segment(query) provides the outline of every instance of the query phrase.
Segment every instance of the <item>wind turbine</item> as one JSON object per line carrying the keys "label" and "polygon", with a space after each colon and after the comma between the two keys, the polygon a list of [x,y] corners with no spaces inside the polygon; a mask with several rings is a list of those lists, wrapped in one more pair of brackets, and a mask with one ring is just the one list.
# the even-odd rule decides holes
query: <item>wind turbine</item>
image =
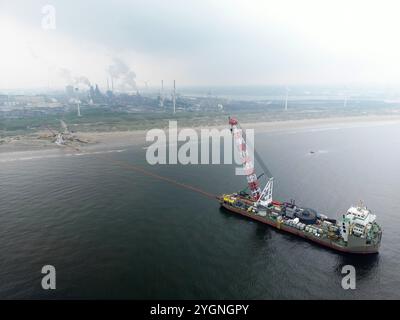
{"label": "wind turbine", "polygon": [[80,106],[81,101],[79,99],[79,95],[78,93],[79,89],[77,86],[75,89],[76,97],[76,101],[75,101],[77,105],[77,116],[80,117],[81,117]]}
{"label": "wind turbine", "polygon": [[80,117],[81,117],[80,106],[80,101],[78,98],[77,103],[77,116]]}
{"label": "wind turbine", "polygon": [[286,91],[285,104],[285,111],[289,110],[288,109],[288,99],[289,91],[288,87],[286,87]]}

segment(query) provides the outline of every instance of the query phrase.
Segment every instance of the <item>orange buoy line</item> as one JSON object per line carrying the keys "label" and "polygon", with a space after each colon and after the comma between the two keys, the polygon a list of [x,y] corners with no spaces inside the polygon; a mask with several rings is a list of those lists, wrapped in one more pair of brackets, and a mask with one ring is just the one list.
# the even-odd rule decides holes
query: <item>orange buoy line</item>
{"label": "orange buoy line", "polygon": [[119,161],[117,160],[109,159],[109,160],[118,165],[125,168],[134,170],[138,172],[140,172],[148,176],[150,176],[160,180],[166,181],[182,188],[188,189],[192,191],[197,192],[205,196],[212,198],[216,198],[216,195],[214,195],[196,187],[180,182],[164,176],[159,175],[135,165],[124,162]]}
{"label": "orange buoy line", "polygon": [[[190,190],[201,194],[207,197],[215,199],[217,196],[201,189],[175,180],[167,177],[163,176],[157,174],[135,165],[125,162],[109,158],[105,156],[97,155],[97,156],[102,158],[115,164],[123,168],[129,169],[160,180],[168,182],[182,188]],[[81,151],[80,149],[69,145],[64,145],[77,151]]]}

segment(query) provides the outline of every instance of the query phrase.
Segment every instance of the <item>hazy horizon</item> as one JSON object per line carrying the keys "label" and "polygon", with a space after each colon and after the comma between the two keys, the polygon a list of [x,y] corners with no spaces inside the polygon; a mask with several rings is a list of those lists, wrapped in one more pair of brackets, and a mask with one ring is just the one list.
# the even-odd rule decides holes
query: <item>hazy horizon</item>
{"label": "hazy horizon", "polygon": [[[5,45],[1,52],[0,67],[2,74],[0,81],[0,90],[51,88],[63,89],[66,84],[87,85],[88,80],[105,88],[107,79],[114,73],[115,84],[121,91],[141,87],[158,87],[162,78],[168,87],[175,78],[180,87],[195,86],[294,86],[298,85],[319,86],[361,86],[400,87],[400,66],[397,62],[400,51],[400,45],[395,41],[400,25],[397,15],[400,5],[395,1],[333,1],[323,2],[312,0],[298,1],[217,1],[185,2],[176,0],[170,1],[128,1],[118,0],[108,4],[90,0],[83,3],[75,1],[45,1],[35,0],[28,3],[17,0],[13,2],[0,1],[0,35]],[[42,28],[43,20],[51,13],[47,5],[54,7],[54,28]]]}

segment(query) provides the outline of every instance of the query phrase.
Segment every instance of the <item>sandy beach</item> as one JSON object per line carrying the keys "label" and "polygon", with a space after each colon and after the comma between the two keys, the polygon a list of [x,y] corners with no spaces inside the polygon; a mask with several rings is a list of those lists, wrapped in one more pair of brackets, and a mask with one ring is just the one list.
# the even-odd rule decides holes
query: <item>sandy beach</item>
{"label": "sandy beach", "polygon": [[[65,146],[58,146],[53,143],[52,138],[43,138],[48,132],[38,132],[33,134],[2,138],[0,146],[0,154],[9,153],[46,150],[69,149],[69,151],[78,150],[86,150],[91,151],[101,149],[124,147],[131,145],[146,145],[146,134],[149,130],[133,130],[129,131],[93,132],[77,132],[76,135],[80,139],[89,142],[84,144],[75,142]],[[400,115],[387,115],[383,116],[372,116],[342,117],[328,118],[281,121],[242,123],[243,127],[249,129],[253,129],[257,132],[268,132],[307,129],[319,129],[333,127],[347,127],[357,125],[381,125],[393,123],[400,123]],[[190,127],[197,130],[207,128],[226,129],[228,126],[221,125],[219,126]],[[180,127],[178,121],[178,129],[189,128],[184,126]]]}

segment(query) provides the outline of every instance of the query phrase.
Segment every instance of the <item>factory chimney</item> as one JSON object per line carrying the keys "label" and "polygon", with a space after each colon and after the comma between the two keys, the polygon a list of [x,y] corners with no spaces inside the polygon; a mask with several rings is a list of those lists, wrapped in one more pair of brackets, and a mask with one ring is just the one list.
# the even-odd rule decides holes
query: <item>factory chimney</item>
{"label": "factory chimney", "polygon": [[173,112],[175,115],[176,109],[176,84],[174,79],[173,92]]}
{"label": "factory chimney", "polygon": [[164,107],[164,93],[163,80],[161,80],[161,84],[160,97],[160,107]]}

